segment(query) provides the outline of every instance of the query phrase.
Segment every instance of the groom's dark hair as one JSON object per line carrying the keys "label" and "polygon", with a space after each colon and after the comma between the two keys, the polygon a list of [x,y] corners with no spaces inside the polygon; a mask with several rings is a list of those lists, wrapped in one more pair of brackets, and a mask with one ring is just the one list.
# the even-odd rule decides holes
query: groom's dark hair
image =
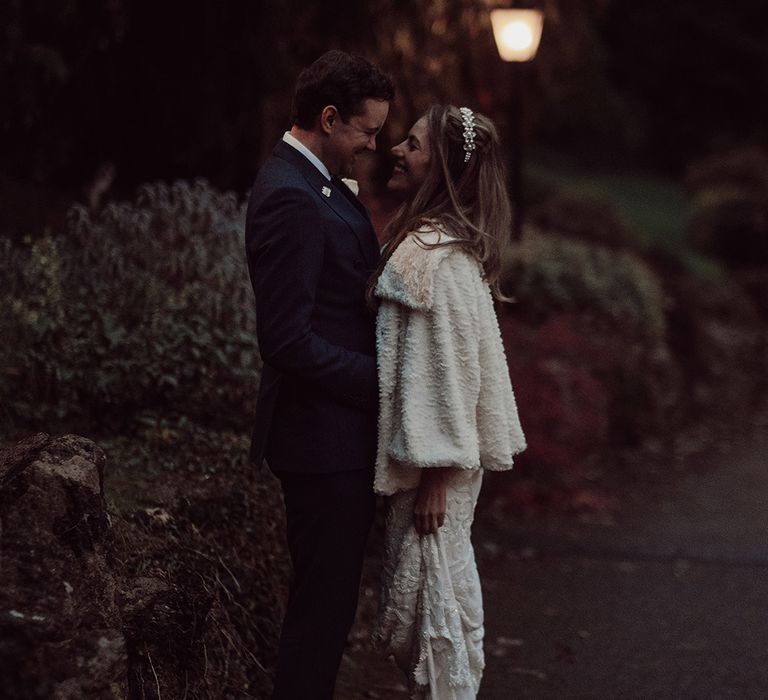
{"label": "groom's dark hair", "polygon": [[331,50],[324,54],[300,73],[294,95],[292,113],[292,122],[300,128],[309,130],[314,126],[315,120],[326,106],[334,104],[345,123],[351,116],[363,114],[362,102],[368,98],[391,101],[395,95],[392,80],[366,59],[337,50]]}

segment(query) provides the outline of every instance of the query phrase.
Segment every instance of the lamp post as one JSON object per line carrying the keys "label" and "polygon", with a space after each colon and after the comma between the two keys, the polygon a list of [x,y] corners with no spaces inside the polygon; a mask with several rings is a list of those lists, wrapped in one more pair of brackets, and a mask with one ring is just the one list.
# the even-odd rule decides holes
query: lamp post
{"label": "lamp post", "polygon": [[514,240],[520,240],[522,234],[523,216],[522,183],[522,153],[523,149],[522,118],[522,64],[533,60],[537,52],[543,28],[543,12],[535,9],[493,9],[490,13],[496,46],[502,60],[512,63],[511,130],[512,149],[510,166],[511,193],[514,210],[512,236]]}

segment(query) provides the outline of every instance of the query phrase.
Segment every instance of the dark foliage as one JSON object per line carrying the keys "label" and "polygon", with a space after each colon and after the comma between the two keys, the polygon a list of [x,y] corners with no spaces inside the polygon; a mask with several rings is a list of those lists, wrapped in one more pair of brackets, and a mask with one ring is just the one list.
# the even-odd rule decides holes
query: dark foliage
{"label": "dark foliage", "polygon": [[216,425],[246,427],[250,422],[259,367],[252,296],[245,266],[241,205],[233,195],[221,195],[202,183],[142,186],[134,203],[111,204],[94,217],[81,207],[71,210],[69,231],[16,245],[0,238],[0,265],[6,272],[0,280],[0,299],[5,312],[0,319],[0,329],[4,342],[0,359],[1,420],[6,431],[61,426],[95,435],[102,430],[119,430],[139,412],[153,410],[194,417]]}
{"label": "dark foliage", "polygon": [[[125,193],[147,179],[205,176],[218,186],[243,191],[252,181],[256,165],[288,122],[293,85],[300,69],[331,47],[363,53],[394,75],[399,93],[393,123],[399,134],[430,101],[466,102],[506,124],[511,88],[507,68],[498,58],[490,33],[486,3],[476,0],[453,1],[333,0],[322,3],[276,0],[187,3],[180,1],[116,0],[96,7],[84,0],[8,0],[0,9],[4,49],[0,57],[0,146],[5,177],[76,193],[91,183],[104,163],[116,167],[115,186]],[[719,144],[764,139],[765,105],[753,97],[765,92],[766,58],[759,27],[759,3],[641,3],[635,7],[609,0],[557,0],[546,4],[546,24],[539,57],[526,71],[527,132],[532,141],[605,165],[623,157],[678,168],[693,156]]]}
{"label": "dark foliage", "polygon": [[768,151],[754,148],[733,151],[710,157],[691,166],[688,173],[688,186],[691,193],[692,211],[689,233],[690,244],[702,252],[719,258],[731,265],[746,267],[768,265]]}
{"label": "dark foliage", "polygon": [[627,97],[639,104],[647,116],[647,136],[642,145],[657,164],[680,171],[691,158],[718,148],[766,141],[765,123],[768,119],[768,103],[755,97],[768,91],[768,54],[765,43],[765,7],[759,0],[742,0],[727,4],[710,0],[668,3],[663,0],[647,0],[640,3],[609,2],[602,34],[612,58],[608,75]]}
{"label": "dark foliage", "polygon": [[108,457],[106,491],[117,542],[118,572],[122,582],[124,629],[128,644],[130,691],[135,698],[183,697],[210,700],[269,697],[288,575],[288,565],[279,485],[268,473],[254,473],[247,461],[247,438],[241,434],[207,428],[184,421],[170,421],[147,415],[140,430],[102,442]]}

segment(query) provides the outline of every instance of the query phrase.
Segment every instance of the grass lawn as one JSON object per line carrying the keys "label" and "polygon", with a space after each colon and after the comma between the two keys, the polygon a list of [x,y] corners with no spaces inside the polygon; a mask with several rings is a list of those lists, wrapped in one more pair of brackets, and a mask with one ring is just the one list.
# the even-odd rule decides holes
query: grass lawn
{"label": "grass lawn", "polygon": [[692,273],[705,277],[717,278],[721,271],[719,264],[692,251],[685,240],[689,214],[688,200],[681,181],[632,170],[602,171],[579,170],[533,160],[526,166],[526,177],[548,188],[555,188],[570,196],[602,199],[610,202],[625,225],[636,234],[644,248],[661,250],[681,259]]}

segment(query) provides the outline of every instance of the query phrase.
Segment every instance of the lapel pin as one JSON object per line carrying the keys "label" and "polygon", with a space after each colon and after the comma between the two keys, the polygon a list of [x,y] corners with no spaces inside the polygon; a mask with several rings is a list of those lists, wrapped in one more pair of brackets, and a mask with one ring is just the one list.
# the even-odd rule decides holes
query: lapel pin
{"label": "lapel pin", "polygon": [[321,192],[322,190],[322,194],[326,197],[330,197],[331,193],[331,188],[327,186],[323,186]]}

